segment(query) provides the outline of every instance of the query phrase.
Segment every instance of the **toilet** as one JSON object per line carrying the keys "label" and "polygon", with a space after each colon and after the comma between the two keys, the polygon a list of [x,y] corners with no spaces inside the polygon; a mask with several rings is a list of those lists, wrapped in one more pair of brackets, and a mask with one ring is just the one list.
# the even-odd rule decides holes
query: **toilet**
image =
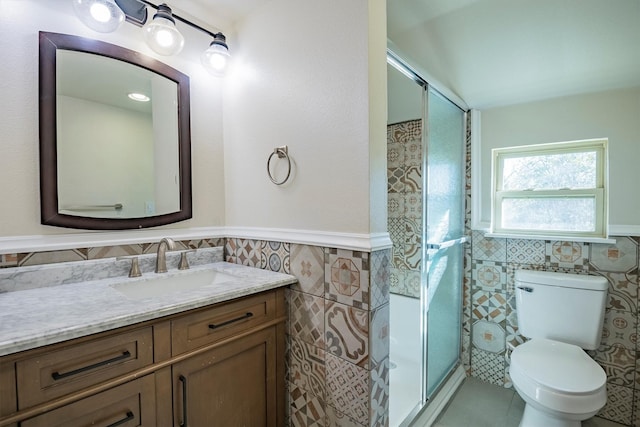
{"label": "toilet", "polygon": [[608,284],[604,277],[550,272],[518,270],[515,274],[516,304],[519,333],[531,340],[516,347],[511,354],[510,375],[515,389],[526,403],[520,427],[580,427],[582,421],[594,416],[607,402],[605,371],[582,349],[596,349],[599,345],[603,326]]}

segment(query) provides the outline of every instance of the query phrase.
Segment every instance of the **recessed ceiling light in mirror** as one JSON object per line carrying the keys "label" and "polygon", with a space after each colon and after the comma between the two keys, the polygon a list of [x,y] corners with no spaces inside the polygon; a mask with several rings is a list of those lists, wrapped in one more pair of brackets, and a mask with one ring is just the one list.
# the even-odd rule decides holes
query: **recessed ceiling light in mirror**
{"label": "recessed ceiling light in mirror", "polygon": [[150,101],[150,98],[148,96],[141,93],[137,93],[134,92],[130,93],[128,95],[129,98],[135,101],[142,102],[146,102]]}

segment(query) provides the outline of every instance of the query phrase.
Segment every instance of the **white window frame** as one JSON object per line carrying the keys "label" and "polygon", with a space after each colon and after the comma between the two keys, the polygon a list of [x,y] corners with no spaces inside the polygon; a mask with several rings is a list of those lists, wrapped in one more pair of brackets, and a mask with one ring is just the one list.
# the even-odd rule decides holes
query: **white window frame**
{"label": "white window frame", "polygon": [[[538,237],[567,238],[585,237],[590,238],[608,238],[608,140],[604,138],[587,140],[562,142],[492,149],[492,185],[491,234]],[[503,190],[503,175],[504,159],[518,157],[536,156],[567,153],[576,153],[595,150],[596,156],[596,187],[587,189],[568,189],[564,188],[539,190],[533,189],[510,191]],[[509,198],[532,198],[551,199],[555,198],[582,197],[591,195],[595,201],[595,217],[596,221],[594,231],[572,231],[532,229],[513,229],[501,227],[502,211],[502,200]]]}

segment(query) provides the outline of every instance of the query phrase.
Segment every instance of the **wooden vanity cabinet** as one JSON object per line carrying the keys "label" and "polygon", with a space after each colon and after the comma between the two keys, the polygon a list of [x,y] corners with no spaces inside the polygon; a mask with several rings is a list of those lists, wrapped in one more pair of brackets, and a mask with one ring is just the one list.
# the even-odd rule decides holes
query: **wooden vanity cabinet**
{"label": "wooden vanity cabinet", "polygon": [[69,426],[73,427],[94,426],[104,427],[127,426],[228,426],[275,427],[284,425],[284,325],[286,314],[283,289],[276,289],[124,328],[20,353],[0,357],[0,426],[41,427]]}

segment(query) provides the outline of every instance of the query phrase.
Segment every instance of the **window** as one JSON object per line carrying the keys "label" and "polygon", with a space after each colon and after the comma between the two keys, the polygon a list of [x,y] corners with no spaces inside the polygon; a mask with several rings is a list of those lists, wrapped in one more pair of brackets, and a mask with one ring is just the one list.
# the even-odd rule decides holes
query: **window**
{"label": "window", "polygon": [[607,237],[607,139],[597,139],[496,149],[492,150],[493,191],[491,232],[495,233],[538,236],[563,237]]}

